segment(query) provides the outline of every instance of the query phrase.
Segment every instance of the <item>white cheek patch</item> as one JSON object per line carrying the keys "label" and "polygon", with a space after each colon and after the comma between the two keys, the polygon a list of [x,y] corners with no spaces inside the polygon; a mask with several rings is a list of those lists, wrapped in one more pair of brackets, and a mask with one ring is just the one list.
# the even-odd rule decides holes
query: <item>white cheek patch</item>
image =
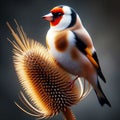
{"label": "white cheek patch", "polygon": [[57,31],[62,30],[68,27],[71,22],[71,16],[69,15],[63,15],[62,19],[61,20],[58,25],[54,26],[51,27],[55,30],[59,30]]}

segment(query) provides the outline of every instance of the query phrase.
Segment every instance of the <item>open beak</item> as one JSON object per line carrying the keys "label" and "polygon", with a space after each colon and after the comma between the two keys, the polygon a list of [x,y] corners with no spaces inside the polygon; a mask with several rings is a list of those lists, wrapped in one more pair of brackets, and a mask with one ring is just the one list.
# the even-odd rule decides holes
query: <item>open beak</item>
{"label": "open beak", "polygon": [[42,18],[48,21],[52,21],[53,19],[53,14],[51,13],[48,14],[43,16]]}

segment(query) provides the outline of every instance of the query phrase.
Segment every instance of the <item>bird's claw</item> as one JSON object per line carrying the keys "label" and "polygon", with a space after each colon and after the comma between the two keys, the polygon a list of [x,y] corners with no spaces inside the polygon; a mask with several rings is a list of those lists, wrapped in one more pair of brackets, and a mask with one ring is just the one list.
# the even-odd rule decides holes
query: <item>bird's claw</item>
{"label": "bird's claw", "polygon": [[68,86],[71,90],[73,87],[75,82],[78,78],[80,76],[78,76],[73,80],[68,82]]}

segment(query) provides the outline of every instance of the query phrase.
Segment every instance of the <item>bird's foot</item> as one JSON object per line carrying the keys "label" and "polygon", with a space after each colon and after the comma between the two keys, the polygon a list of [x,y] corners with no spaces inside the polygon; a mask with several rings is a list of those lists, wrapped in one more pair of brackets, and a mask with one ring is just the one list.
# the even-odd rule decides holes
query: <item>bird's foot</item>
{"label": "bird's foot", "polygon": [[75,79],[71,81],[68,82],[68,86],[71,90],[73,87],[75,82],[78,78],[80,76],[77,75]]}

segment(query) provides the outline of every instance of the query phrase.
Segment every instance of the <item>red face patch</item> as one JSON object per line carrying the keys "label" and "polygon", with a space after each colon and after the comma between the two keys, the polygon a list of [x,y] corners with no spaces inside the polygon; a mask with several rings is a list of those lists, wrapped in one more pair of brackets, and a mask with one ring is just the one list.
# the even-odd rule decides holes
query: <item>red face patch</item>
{"label": "red face patch", "polygon": [[[54,20],[49,23],[53,26],[56,26],[60,21],[62,18],[62,16],[64,13],[62,9],[63,8],[57,7],[56,7],[52,9],[51,12],[52,13],[54,18],[52,19]],[[60,14],[61,14],[61,15],[60,16]]]}

